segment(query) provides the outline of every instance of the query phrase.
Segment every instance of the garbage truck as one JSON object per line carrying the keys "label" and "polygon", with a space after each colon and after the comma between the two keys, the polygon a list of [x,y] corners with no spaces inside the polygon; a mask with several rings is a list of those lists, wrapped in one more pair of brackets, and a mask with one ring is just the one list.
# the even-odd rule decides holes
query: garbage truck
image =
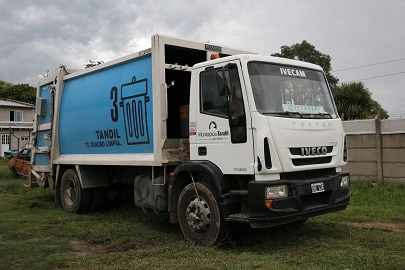
{"label": "garbage truck", "polygon": [[321,66],[294,60],[260,55],[247,51],[156,34],[151,37],[151,47],[118,59],[80,70],[72,69],[62,65],[39,81],[35,106],[34,137],[29,185],[53,189],[64,210],[71,213],[83,213],[100,209],[103,205],[110,187],[119,185],[133,195],[135,207],[167,213],[170,223],[178,223],[186,240],[195,244],[212,245],[224,239],[232,225],[239,222],[249,224],[254,228],[264,228],[291,223],[301,223],[312,217],[345,209],[350,202],[350,175],[342,168],[347,162],[346,138],[335,104],[332,92]]}

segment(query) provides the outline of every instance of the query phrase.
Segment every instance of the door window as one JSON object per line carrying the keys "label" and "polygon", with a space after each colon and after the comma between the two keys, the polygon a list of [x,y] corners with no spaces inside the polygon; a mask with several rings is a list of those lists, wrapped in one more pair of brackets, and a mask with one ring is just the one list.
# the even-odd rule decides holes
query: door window
{"label": "door window", "polygon": [[[237,66],[235,65],[228,65],[229,67],[225,69],[224,68],[212,69],[200,73],[200,95],[201,99],[200,112],[206,114],[229,119],[231,134],[231,139],[232,143],[244,143],[247,141],[246,126],[246,119],[241,86]],[[219,89],[217,78],[221,78],[226,81],[226,85],[228,86],[229,90]]]}
{"label": "door window", "polygon": [[216,79],[216,73],[220,70],[216,69],[211,70],[202,72],[200,77],[201,87],[200,85],[201,91],[201,112],[204,113],[213,115],[221,117],[228,117],[228,110],[226,97],[220,95]]}

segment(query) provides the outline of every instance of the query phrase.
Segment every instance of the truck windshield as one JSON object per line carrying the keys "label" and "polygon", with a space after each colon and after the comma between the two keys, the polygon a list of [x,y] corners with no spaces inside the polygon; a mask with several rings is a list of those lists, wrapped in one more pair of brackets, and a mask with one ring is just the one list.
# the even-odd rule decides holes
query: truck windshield
{"label": "truck windshield", "polygon": [[257,111],[262,114],[294,118],[336,118],[337,114],[329,91],[323,73],[319,71],[298,67],[280,65],[261,62],[249,62],[248,67],[249,75],[255,101]]}

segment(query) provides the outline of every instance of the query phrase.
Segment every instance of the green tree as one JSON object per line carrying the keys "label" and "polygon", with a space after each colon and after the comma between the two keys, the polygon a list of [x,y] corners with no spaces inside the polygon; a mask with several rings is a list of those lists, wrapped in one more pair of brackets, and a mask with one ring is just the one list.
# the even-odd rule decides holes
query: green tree
{"label": "green tree", "polygon": [[372,99],[370,91],[365,86],[362,82],[354,82],[350,83],[344,83],[336,88],[336,103],[338,111],[342,119],[345,120],[366,119],[372,115],[384,119],[389,117],[388,113],[381,106],[379,103]]}
{"label": "green tree", "polygon": [[378,101],[373,100],[373,109],[371,113],[381,119],[388,119],[389,117],[388,112],[381,107],[380,103],[376,102]]}
{"label": "green tree", "polygon": [[0,98],[2,98],[31,103],[31,104],[35,103],[36,93],[36,88],[32,87],[27,84],[20,84],[14,85],[10,83],[8,83],[4,81],[0,81]]}
{"label": "green tree", "polygon": [[287,46],[285,45],[281,47],[281,52],[272,54],[274,56],[292,59],[303,61],[311,63],[316,64],[322,67],[328,80],[329,84],[336,86],[339,80],[339,79],[331,74],[332,69],[331,64],[331,56],[322,53],[316,49],[315,47],[305,40],[301,42],[303,43],[298,43],[291,46]]}
{"label": "green tree", "polygon": [[12,84],[8,82],[1,80],[0,81],[0,94],[1,96],[3,92],[7,91],[8,88],[12,86]]}

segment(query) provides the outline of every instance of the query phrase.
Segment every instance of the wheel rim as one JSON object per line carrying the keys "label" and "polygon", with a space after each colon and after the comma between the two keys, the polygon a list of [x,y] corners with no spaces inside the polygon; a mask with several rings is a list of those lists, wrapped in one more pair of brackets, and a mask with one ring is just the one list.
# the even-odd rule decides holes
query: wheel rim
{"label": "wheel rim", "polygon": [[209,206],[207,202],[203,198],[199,197],[195,197],[195,198],[191,200],[186,210],[186,220],[189,227],[198,233],[204,233],[208,231],[210,227],[211,221],[211,214]]}
{"label": "wheel rim", "polygon": [[75,187],[73,181],[71,181],[70,178],[65,187],[65,200],[66,204],[70,206],[73,205],[75,197],[76,197]]}

